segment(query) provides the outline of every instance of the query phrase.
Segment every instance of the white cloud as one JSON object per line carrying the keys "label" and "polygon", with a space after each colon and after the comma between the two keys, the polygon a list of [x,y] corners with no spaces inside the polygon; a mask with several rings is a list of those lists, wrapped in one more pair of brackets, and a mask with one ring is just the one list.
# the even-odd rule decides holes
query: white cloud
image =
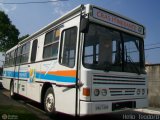
{"label": "white cloud", "polygon": [[55,14],[59,17],[63,15],[68,11],[69,5],[67,2],[54,2],[52,3],[53,9],[53,14]]}
{"label": "white cloud", "polygon": [[[13,11],[17,8],[17,6],[13,4],[14,5],[7,5],[0,3],[0,10],[1,10],[7,13]],[[6,0],[0,0],[0,2],[4,2]]]}

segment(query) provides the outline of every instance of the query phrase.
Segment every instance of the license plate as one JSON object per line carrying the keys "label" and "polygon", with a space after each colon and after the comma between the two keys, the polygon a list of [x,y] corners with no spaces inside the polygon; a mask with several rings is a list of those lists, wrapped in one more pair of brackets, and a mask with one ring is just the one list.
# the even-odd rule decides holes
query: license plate
{"label": "license plate", "polygon": [[97,111],[101,111],[108,110],[108,105],[104,104],[99,104],[95,105],[95,110]]}

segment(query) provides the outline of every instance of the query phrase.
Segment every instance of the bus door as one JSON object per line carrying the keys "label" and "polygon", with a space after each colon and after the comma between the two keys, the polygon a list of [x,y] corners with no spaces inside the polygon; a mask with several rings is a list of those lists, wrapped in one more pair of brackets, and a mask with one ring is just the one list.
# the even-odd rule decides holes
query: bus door
{"label": "bus door", "polygon": [[26,87],[27,83],[29,74],[28,71],[28,62],[29,54],[30,46],[30,42],[26,42],[28,43],[25,43],[19,47],[18,48],[16,62],[15,74],[17,82],[18,87],[17,88],[17,93],[21,95],[26,96],[27,90],[27,85]]}
{"label": "bus door", "polygon": [[16,50],[15,55],[16,53],[16,58],[14,71],[14,75],[15,79],[14,82],[14,92],[18,93],[19,94],[23,95],[22,92],[22,87],[23,87],[20,81],[20,75],[19,70],[20,72],[21,57],[22,48],[20,45]]}
{"label": "bus door", "polygon": [[37,51],[38,51],[39,46],[38,39],[34,39],[36,40],[31,41],[31,49],[30,47],[31,51],[30,60],[28,61],[30,61],[27,67],[28,67],[28,74],[27,89],[27,97],[32,99],[33,100],[40,102],[39,100],[40,100],[39,90],[40,84],[39,85],[36,81],[40,79],[38,76],[38,74],[40,70],[40,62],[36,62],[37,57],[38,53]]}
{"label": "bus door", "polygon": [[[63,24],[63,26],[61,29],[61,33],[60,44],[59,49],[60,47],[59,53],[59,57],[58,64],[55,69],[58,71],[59,71],[59,80],[56,80],[56,89],[54,89],[55,93],[55,98],[56,102],[55,103],[58,111],[60,111],[71,114],[75,114],[76,98],[76,90],[75,86],[76,82],[76,65],[77,59],[76,61],[77,56],[77,52],[78,44],[77,39],[78,41],[78,31],[79,21],[79,17],[77,17],[75,18],[70,20]],[[65,101],[64,99],[65,97]]]}
{"label": "bus door", "polygon": [[15,59],[14,63],[15,67],[14,65],[14,72],[13,70],[14,74],[13,77],[14,75],[14,92],[17,93],[18,93],[19,89],[18,91],[19,81],[18,74],[19,68],[19,64],[18,66],[19,62],[18,53],[20,52],[20,48],[17,47],[15,51]]}

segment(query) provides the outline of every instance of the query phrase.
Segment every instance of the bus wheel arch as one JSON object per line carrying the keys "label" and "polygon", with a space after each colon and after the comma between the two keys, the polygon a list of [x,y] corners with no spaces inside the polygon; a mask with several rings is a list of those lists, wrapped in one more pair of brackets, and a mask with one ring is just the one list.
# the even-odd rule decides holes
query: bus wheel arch
{"label": "bus wheel arch", "polygon": [[15,98],[14,87],[14,81],[15,80],[11,79],[10,86],[10,96],[11,98]]}
{"label": "bus wheel arch", "polygon": [[[51,83],[44,83],[43,88],[42,86],[41,98],[41,102],[45,111],[46,111],[48,115],[51,115],[55,113],[55,99],[54,90]],[[50,111],[48,107],[49,106],[51,106],[52,107]],[[47,102],[48,101],[50,102]]]}

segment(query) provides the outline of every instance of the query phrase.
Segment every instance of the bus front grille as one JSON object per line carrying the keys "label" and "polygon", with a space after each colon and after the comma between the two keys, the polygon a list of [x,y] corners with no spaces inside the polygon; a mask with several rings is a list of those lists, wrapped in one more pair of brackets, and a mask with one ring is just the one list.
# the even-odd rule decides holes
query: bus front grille
{"label": "bus front grille", "polygon": [[103,87],[105,86],[109,91],[110,96],[114,97],[117,96],[134,96],[136,95],[137,87],[140,88],[141,88],[141,87],[146,85],[145,77],[135,76],[124,76],[118,75],[120,76],[112,75],[94,74],[92,78],[93,82],[92,80],[94,86],[99,86],[103,85]]}
{"label": "bus front grille", "polygon": [[106,75],[102,75],[96,74],[98,75],[93,75],[93,84],[99,84],[114,85],[126,85],[124,86],[129,85],[137,85],[135,86],[139,85],[137,86],[142,85],[143,85],[147,84],[145,82],[145,78],[143,77],[137,77],[123,76]]}
{"label": "bus front grille", "polygon": [[113,96],[120,96],[123,95],[121,96],[126,95],[128,96],[129,95],[134,95],[136,90],[135,88],[109,88],[110,92],[110,95]]}

